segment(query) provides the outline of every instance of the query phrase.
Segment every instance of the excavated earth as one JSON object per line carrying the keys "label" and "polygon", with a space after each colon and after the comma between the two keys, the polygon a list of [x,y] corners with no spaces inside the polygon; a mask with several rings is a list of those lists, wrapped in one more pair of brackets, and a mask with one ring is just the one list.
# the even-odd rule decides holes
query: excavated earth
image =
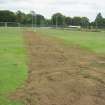
{"label": "excavated earth", "polygon": [[101,56],[91,52],[87,51],[76,46],[68,46],[63,44],[63,42],[55,38],[46,37],[37,33],[29,31],[24,33],[24,37],[28,54],[29,61],[28,64],[29,69],[28,73],[29,76],[23,88],[18,90],[17,91],[12,97],[14,97],[14,99],[22,100],[23,101],[25,105],[105,105],[105,56]]}

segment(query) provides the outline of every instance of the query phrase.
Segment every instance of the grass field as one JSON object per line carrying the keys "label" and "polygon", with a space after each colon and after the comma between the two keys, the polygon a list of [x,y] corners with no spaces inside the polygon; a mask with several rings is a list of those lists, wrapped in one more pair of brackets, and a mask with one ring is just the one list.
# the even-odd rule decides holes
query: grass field
{"label": "grass field", "polygon": [[[86,89],[87,93],[85,94],[89,94],[88,93],[87,85],[88,81],[85,85],[84,79],[86,78],[91,82],[91,80],[95,82],[92,82],[94,84],[101,81],[104,83],[104,73],[104,68],[105,68],[103,59],[99,59],[98,57],[94,56],[93,52],[92,55],[84,52],[80,49],[71,47],[71,49],[67,48],[61,44],[62,45],[58,45],[61,43],[53,43],[53,39],[51,40],[52,42],[50,42],[49,38],[42,37],[41,35],[49,36],[54,38],[63,39],[64,42],[67,46],[78,45],[81,47],[94,52],[104,54],[105,52],[105,33],[103,32],[90,32],[70,31],[66,30],[46,29],[37,29],[37,32],[41,34],[39,37],[33,32],[25,32],[26,36],[25,37],[28,43],[24,43],[23,35],[22,31],[16,28],[7,28],[9,29],[4,28],[0,28],[0,105],[25,105],[21,103],[23,102],[14,101],[9,99],[8,97],[11,93],[16,91],[16,89],[22,87],[24,83],[27,78],[27,74],[28,68],[26,64],[27,62],[26,51],[25,46],[27,45],[29,49],[28,50],[30,53],[30,60],[32,60],[30,70],[32,70],[29,75],[34,79],[28,81],[30,81],[27,86],[29,87],[28,90],[26,86],[27,91],[29,92],[26,92],[26,98],[28,97],[33,103],[32,105],[34,105],[34,103],[33,96],[30,96],[31,89],[33,88],[32,92],[36,92],[36,91],[40,93],[40,98],[44,99],[43,98],[43,91],[44,89],[46,95],[48,90],[50,96],[50,87],[54,87],[53,88],[57,91],[54,93],[59,96],[60,95],[55,93],[59,92],[61,94],[63,89],[65,93],[66,92],[65,88],[68,88],[68,84],[70,84],[71,88],[70,92],[72,92],[72,88],[76,87],[75,84],[79,87],[81,87],[80,90],[77,88],[75,89],[79,91]],[[73,87],[72,84],[69,80],[71,80],[72,77],[70,73],[72,70],[75,75],[76,75],[74,79],[74,83]],[[84,87],[76,81],[79,79],[78,75],[82,76]],[[67,81],[67,87],[65,86],[63,81]],[[56,88],[57,85],[61,86],[63,87]],[[102,64],[98,63],[98,60],[103,63]],[[88,64],[90,66],[86,69],[85,66],[87,67]],[[56,82],[52,82],[53,78]],[[103,86],[99,89],[104,89]],[[97,91],[95,91],[96,96],[97,95]],[[74,94],[75,94],[79,96],[78,94],[74,92]],[[78,64],[74,66],[75,62],[76,63]],[[37,74],[33,73],[37,71]],[[60,78],[61,82],[58,82]],[[77,66],[79,68],[74,68]],[[77,73],[77,70],[79,74],[75,74]],[[44,75],[39,75],[42,73]],[[52,83],[56,85],[52,85],[51,86]],[[88,84],[90,86],[91,88],[91,84]],[[82,54],[86,54],[87,55],[82,55]],[[34,96],[35,98],[38,96]],[[74,51],[75,53],[71,52]],[[45,83],[46,85],[42,84]],[[38,90],[43,89],[40,91]],[[58,84],[61,83],[61,85]],[[87,57],[86,59],[84,58]],[[80,59],[83,58],[85,59]],[[93,69],[95,68],[96,70]],[[40,71],[41,73],[38,72]],[[99,72],[101,71],[102,73]],[[65,96],[66,98],[66,93]],[[43,99],[42,102],[43,104]]]}
{"label": "grass field", "polygon": [[26,59],[26,52],[24,46],[24,42],[23,40],[21,31],[18,31],[20,30],[13,28],[14,29],[9,28],[11,29],[0,28],[0,105],[21,105],[21,103],[19,102],[12,101],[7,98],[8,94],[10,94],[10,93],[15,91],[16,89],[17,88],[23,84],[24,80],[26,80],[27,76],[27,72]]}
{"label": "grass field", "polygon": [[46,35],[59,38],[64,40],[65,42],[65,43],[69,44],[73,44],[76,45],[74,44],[81,46],[79,47],[86,48],[88,50],[95,51],[93,52],[100,53],[105,53],[105,32],[88,32],[74,31],[64,30],[48,29],[39,29],[38,31],[40,32],[44,35]]}
{"label": "grass field", "polygon": [[[26,85],[21,93],[22,94],[24,94],[24,98],[23,100],[25,104],[26,105],[105,105],[105,59],[104,55],[97,54],[86,49],[82,49],[71,44],[66,44],[64,45],[63,41],[59,40],[55,38],[49,37],[48,36],[53,35],[57,36],[57,34],[60,38],[68,33],[68,35],[75,35],[79,33],[78,39],[82,39],[79,32],[73,32],[74,34],[71,34],[72,32],[66,31],[65,32],[58,30],[59,31],[53,30],[43,30],[43,31],[42,34],[34,32],[30,31],[25,32],[25,36],[24,37],[26,41],[27,51],[28,51],[30,64],[29,65],[28,79],[26,83]],[[76,42],[79,42],[75,39],[76,37],[73,39],[72,37],[72,41],[76,40]],[[49,35],[47,36],[41,35],[43,34],[47,34]],[[70,42],[65,40],[66,43]],[[85,34],[83,35],[86,35],[86,31]],[[38,31],[41,32],[41,30]],[[61,37],[60,35],[61,32]]]}

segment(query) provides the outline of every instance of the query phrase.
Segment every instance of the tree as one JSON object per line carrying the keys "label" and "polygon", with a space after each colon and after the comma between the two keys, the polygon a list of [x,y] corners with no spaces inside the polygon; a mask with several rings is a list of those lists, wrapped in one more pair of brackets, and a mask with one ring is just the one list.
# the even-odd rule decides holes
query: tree
{"label": "tree", "polygon": [[0,22],[16,22],[16,16],[13,12],[6,10],[1,10],[0,13]]}
{"label": "tree", "polygon": [[74,17],[72,21],[72,25],[76,26],[80,26],[81,24],[81,17]]}
{"label": "tree", "polygon": [[72,18],[68,17],[65,18],[65,23],[67,26],[72,25]]}
{"label": "tree", "polygon": [[26,18],[26,16],[23,12],[19,11],[17,11],[16,14],[16,21],[20,23],[24,23]]}
{"label": "tree", "polygon": [[103,23],[104,20],[101,14],[102,13],[98,13],[97,17],[96,15],[95,23],[97,28],[102,28],[104,24]]}
{"label": "tree", "polygon": [[51,26],[52,24],[51,19],[45,19],[45,23],[47,26]]}
{"label": "tree", "polygon": [[88,28],[89,24],[90,23],[88,18],[86,17],[82,17],[81,20],[81,26],[84,28]]}
{"label": "tree", "polygon": [[37,14],[36,17],[36,24],[39,26],[43,26],[45,24],[45,20],[44,16],[43,16],[39,14]]}
{"label": "tree", "polygon": [[57,13],[53,15],[51,19],[52,23],[52,25],[60,26],[61,27],[65,25],[65,16],[60,13]]}
{"label": "tree", "polygon": [[26,14],[25,21],[24,23],[27,24],[32,24],[32,14],[30,13],[28,14]]}
{"label": "tree", "polygon": [[33,24],[39,26],[44,25],[46,22],[46,20],[43,15],[37,14],[36,13],[33,17],[31,13],[27,14],[25,16],[24,24],[32,24],[32,20],[33,22]]}

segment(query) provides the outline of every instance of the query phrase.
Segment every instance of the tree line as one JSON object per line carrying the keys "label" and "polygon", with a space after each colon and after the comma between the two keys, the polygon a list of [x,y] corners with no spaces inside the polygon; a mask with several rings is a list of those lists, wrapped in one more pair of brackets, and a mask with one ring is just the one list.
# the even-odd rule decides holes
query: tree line
{"label": "tree line", "polygon": [[38,26],[47,26],[66,27],[71,25],[76,26],[80,26],[84,28],[105,28],[105,18],[100,14],[102,13],[98,13],[95,20],[92,22],[90,22],[89,18],[85,17],[69,17],[62,15],[64,14],[58,13],[53,14],[51,18],[50,19],[46,19],[43,15],[39,14],[32,15],[32,13],[31,12],[27,14],[23,12],[19,11],[15,12],[15,13],[11,11],[7,10],[0,10],[0,23],[3,22],[15,22],[19,23],[23,25],[28,25],[26,24],[31,25],[32,23],[32,22]]}

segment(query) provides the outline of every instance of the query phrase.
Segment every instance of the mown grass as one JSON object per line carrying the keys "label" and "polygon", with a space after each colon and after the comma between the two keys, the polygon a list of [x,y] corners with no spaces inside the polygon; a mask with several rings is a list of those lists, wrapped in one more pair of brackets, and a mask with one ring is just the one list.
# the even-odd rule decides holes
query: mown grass
{"label": "mown grass", "polygon": [[78,45],[83,48],[85,48],[89,50],[93,51],[97,53],[105,53],[105,32],[89,32],[73,31],[66,30],[54,29],[39,29],[36,31],[43,33],[41,34],[46,35],[59,38],[64,40],[66,42],[64,43],[70,44],[74,44]]}
{"label": "mown grass", "polygon": [[26,60],[27,62],[26,56],[26,52],[24,46],[24,41],[22,37],[22,33],[19,29],[13,28],[7,28],[9,29],[3,28],[5,29],[1,28],[0,29],[0,105],[22,105],[21,103],[16,101],[10,100],[9,99],[8,97],[7,99],[8,94],[11,94],[9,93],[13,92],[23,84],[27,77],[27,71]]}

